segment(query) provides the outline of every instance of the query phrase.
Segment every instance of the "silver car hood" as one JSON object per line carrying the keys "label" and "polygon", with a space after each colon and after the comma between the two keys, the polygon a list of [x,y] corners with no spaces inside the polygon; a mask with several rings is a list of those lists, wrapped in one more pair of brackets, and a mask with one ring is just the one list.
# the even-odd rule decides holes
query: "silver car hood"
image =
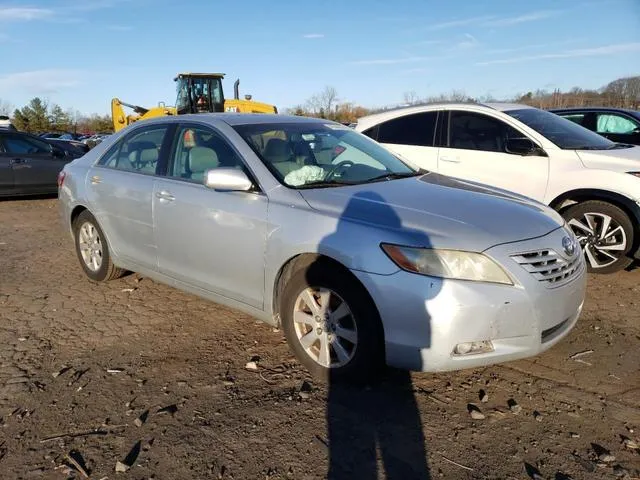
{"label": "silver car hood", "polygon": [[635,171],[640,171],[640,146],[633,146],[635,147],[612,150],[600,150],[596,151],[582,150],[577,150],[577,153],[585,167],[589,168],[598,169],[613,170],[622,172]]}
{"label": "silver car hood", "polygon": [[369,224],[381,230],[393,230],[409,242],[413,236],[418,243],[424,243],[426,237],[432,247],[479,251],[483,251],[493,246],[543,236],[562,226],[564,222],[556,212],[542,204],[522,196],[501,190],[436,174],[431,173],[418,177],[344,187],[300,190],[301,194],[313,209],[339,217],[341,221],[350,221]]}

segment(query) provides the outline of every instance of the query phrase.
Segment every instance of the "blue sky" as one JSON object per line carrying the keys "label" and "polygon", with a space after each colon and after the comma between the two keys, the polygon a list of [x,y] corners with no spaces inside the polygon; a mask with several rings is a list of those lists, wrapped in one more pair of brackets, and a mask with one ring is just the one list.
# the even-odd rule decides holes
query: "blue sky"
{"label": "blue sky", "polygon": [[640,74],[640,0],[316,0],[312,2],[297,0],[181,0],[0,0],[0,101],[19,107],[35,95],[84,113],[108,113],[111,97],[149,107],[161,100],[172,106],[175,101],[174,75],[181,71],[220,71],[227,74],[224,85],[227,96],[231,96],[235,78],[241,78],[241,93],[277,105],[280,110],[299,104],[329,84],[337,89],[340,99],[370,106],[401,104],[404,92],[415,91],[421,98],[460,89],[473,96],[491,95],[502,98],[539,88],[599,87],[618,77]]}

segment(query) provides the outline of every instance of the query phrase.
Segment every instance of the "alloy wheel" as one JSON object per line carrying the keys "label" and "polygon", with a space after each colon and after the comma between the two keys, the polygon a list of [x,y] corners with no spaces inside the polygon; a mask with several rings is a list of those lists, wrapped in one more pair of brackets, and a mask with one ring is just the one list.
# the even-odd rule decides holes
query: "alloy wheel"
{"label": "alloy wheel", "polygon": [[347,303],[335,292],[326,288],[306,288],[298,296],[295,302],[293,315],[294,329],[298,340],[306,353],[318,364],[326,368],[337,368],[348,364],[353,358],[357,349],[358,337],[357,326],[353,315]]}
{"label": "alloy wheel", "polygon": [[99,270],[102,264],[103,256],[103,249],[101,239],[97,229],[93,224],[89,222],[83,223],[78,232],[79,247],[82,258],[85,264],[91,271],[95,272]]}
{"label": "alloy wheel", "polygon": [[584,251],[588,261],[592,269],[600,269],[611,265],[618,261],[627,252],[627,238],[623,227],[614,219],[610,216],[602,213],[590,213],[584,213],[581,218],[571,218],[568,223],[571,227]]}

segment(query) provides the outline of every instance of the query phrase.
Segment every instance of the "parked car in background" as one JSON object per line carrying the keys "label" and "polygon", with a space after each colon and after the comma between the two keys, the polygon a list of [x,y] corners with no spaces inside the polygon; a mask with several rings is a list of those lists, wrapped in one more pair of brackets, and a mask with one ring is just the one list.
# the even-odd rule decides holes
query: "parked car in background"
{"label": "parked car in background", "polygon": [[427,371],[441,371],[481,366],[535,355],[557,343],[573,328],[581,312],[585,293],[585,262],[573,233],[558,213],[544,205],[516,194],[419,170],[402,161],[375,142],[348,127],[327,120],[298,117],[225,113],[172,116],[146,120],[125,128],[64,169],[60,175],[59,202],[63,224],[74,240],[78,260],[86,275],[94,281],[112,280],[129,270],[244,311],[274,325],[281,325],[292,350],[316,377],[360,377],[385,362],[396,367]]}
{"label": "parked car in background", "polygon": [[59,138],[54,139],[43,139],[48,143],[49,143],[58,147],[64,151],[66,155],[74,157],[78,157],[83,155],[90,150],[90,147],[82,142],[73,140],[66,140]]}
{"label": "parked car in background", "polygon": [[615,142],[637,145],[640,145],[640,112],[635,110],[603,107],[582,107],[578,108],[552,109],[550,111],[601,135]]}
{"label": "parked car in background", "polygon": [[611,273],[628,267],[640,254],[640,147],[615,143],[553,113],[518,104],[481,104],[463,103],[428,105],[389,111],[359,119],[356,129],[385,145],[392,151],[425,169],[458,178],[482,183],[522,194],[551,206],[563,215],[577,236],[588,260],[590,272]]}
{"label": "parked car in background", "polygon": [[59,132],[46,132],[40,134],[39,137],[46,139],[53,139],[60,138],[63,134]]}
{"label": "parked car in background", "polygon": [[83,139],[82,142],[89,146],[91,148],[95,147],[97,145],[107,138],[111,134],[94,134]]}
{"label": "parked car in background", "polygon": [[9,117],[4,115],[0,115],[0,129],[11,130],[16,130],[11,121]]}
{"label": "parked car in background", "polygon": [[22,132],[0,129],[0,196],[10,196],[40,194],[52,194],[57,192],[57,176],[64,166],[75,158],[82,156],[52,144],[52,140],[47,140]]}

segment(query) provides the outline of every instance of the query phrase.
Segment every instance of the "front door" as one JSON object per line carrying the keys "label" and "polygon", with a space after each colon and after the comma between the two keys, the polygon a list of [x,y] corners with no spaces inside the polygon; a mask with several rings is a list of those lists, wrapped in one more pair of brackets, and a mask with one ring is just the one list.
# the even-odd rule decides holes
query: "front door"
{"label": "front door", "polygon": [[161,160],[165,147],[165,139],[170,142],[169,125],[156,125],[149,127],[140,127],[134,130],[121,141],[115,144],[100,160],[97,166],[91,169],[87,178],[86,188],[92,204],[92,210],[103,229],[111,247],[117,256],[141,266],[153,269],[157,269],[157,253],[153,229],[153,191],[156,174],[161,168]]}
{"label": "front door", "polygon": [[0,195],[8,195],[14,193],[13,173],[12,164],[12,157],[6,154],[0,149]]}
{"label": "front door", "polygon": [[154,191],[155,236],[158,247],[159,270],[170,277],[258,308],[262,308],[264,291],[264,260],[267,230],[267,196],[257,192],[219,192],[205,187],[203,183],[206,170],[222,167],[245,168],[242,159],[221,136],[208,127],[184,125],[178,130],[175,150],[169,161],[167,177],[157,180]]}
{"label": "front door", "polygon": [[444,148],[439,149],[438,171],[443,174],[497,187],[524,195],[542,202],[545,196],[549,172],[549,158],[541,155],[524,156],[505,152],[505,141],[510,138],[521,138],[526,136],[501,120],[481,113],[454,110],[450,112],[448,138]]}
{"label": "front door", "polygon": [[14,133],[2,135],[3,155],[8,161],[11,166],[14,189],[16,193],[40,193],[45,194],[57,192],[57,176],[69,159],[55,153],[50,145],[34,137]]}

